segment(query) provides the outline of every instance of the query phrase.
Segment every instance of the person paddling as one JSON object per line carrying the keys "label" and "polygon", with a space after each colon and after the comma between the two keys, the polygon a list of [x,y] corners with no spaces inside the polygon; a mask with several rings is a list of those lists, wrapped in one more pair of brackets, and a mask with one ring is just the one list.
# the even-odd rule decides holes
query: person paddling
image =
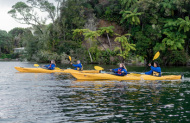
{"label": "person paddling", "polygon": [[159,62],[154,62],[154,66],[151,66],[151,63],[150,63],[147,65],[151,67],[151,70],[147,72],[144,73],[147,75],[151,75],[159,77],[161,77],[161,69],[158,63]]}
{"label": "person paddling", "polygon": [[56,65],[55,62],[55,60],[51,60],[51,64],[49,65],[47,65],[43,66],[50,70],[54,70]]}
{"label": "person paddling", "polygon": [[115,73],[115,75],[119,76],[123,76],[127,75],[127,70],[124,64],[122,63],[120,63],[119,66],[120,67],[115,69],[111,69],[109,70]]}
{"label": "person paddling", "polygon": [[72,64],[72,63],[71,61],[71,65],[75,67],[74,71],[75,70],[83,70],[83,67],[80,61],[81,60],[77,60],[77,64]]}

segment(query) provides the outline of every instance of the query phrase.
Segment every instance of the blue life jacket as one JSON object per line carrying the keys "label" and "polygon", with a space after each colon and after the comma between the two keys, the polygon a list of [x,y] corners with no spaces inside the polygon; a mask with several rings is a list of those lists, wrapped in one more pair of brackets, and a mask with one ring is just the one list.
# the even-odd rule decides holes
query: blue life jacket
{"label": "blue life jacket", "polygon": [[71,64],[75,67],[77,67],[73,70],[82,70],[83,67],[81,63],[77,64]]}
{"label": "blue life jacket", "polygon": [[[115,75],[119,76],[123,76],[127,75],[127,70],[122,67],[114,69],[111,70],[115,73]],[[122,73],[123,72],[125,73]]]}
{"label": "blue life jacket", "polygon": [[147,72],[144,73],[147,75],[151,75],[159,77],[161,77],[161,68],[159,67],[155,67],[151,66],[151,70]]}
{"label": "blue life jacket", "polygon": [[50,70],[54,70],[56,65],[55,64],[51,64],[49,65],[45,65],[46,68]]}

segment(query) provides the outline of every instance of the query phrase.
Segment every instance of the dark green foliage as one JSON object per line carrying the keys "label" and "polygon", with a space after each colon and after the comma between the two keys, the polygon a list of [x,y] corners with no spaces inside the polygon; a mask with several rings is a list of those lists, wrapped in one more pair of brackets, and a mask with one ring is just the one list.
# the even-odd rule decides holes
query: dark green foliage
{"label": "dark green foliage", "polygon": [[[34,33],[28,33],[27,35],[25,30],[23,34],[23,29],[17,28],[10,31],[11,36],[11,40],[9,41],[0,40],[1,45],[1,49],[4,52],[10,52],[11,50],[5,51],[9,48],[7,44],[10,42],[12,48],[22,46],[26,47],[27,53],[27,57],[29,60],[43,58],[46,60],[50,59],[44,56],[50,53],[57,54],[54,56],[60,56],[64,53],[71,55],[77,59],[80,59],[86,62],[94,62],[110,64],[120,62],[118,55],[126,59],[131,59],[136,56],[143,57],[139,59],[145,59],[149,62],[157,51],[161,51],[161,55],[158,61],[165,65],[172,64],[177,64],[181,65],[185,64],[189,57],[190,49],[189,45],[190,41],[190,22],[189,18],[190,12],[190,0],[102,0],[62,0],[58,9],[51,3],[45,0],[29,0],[25,3],[21,2],[16,3],[9,12],[11,16],[19,21],[33,26]],[[85,25],[90,20],[88,19],[95,15],[97,21],[101,19],[106,20],[109,24],[104,24],[108,27],[99,28],[103,32],[93,30],[89,32],[89,29],[85,30]],[[117,37],[114,32],[117,27],[113,28],[110,25],[110,22],[118,25],[125,29],[120,34],[132,34],[127,37],[127,41],[117,43],[113,43],[113,40]],[[31,10],[36,7],[40,8],[40,10],[48,13],[48,18],[52,20],[52,24],[45,25],[44,20],[40,21],[39,16],[33,15]],[[101,42],[101,38],[107,38],[110,44],[103,44],[109,46],[110,49],[106,50],[106,48],[99,50],[104,47]],[[131,52],[130,49],[134,47],[130,47],[127,43],[134,45],[136,50]],[[116,47],[121,49],[113,51]],[[107,30],[110,26],[111,32]],[[1,33],[6,37],[6,33]],[[91,60],[89,53],[92,57]],[[56,14],[58,10],[58,16]],[[100,33],[102,36],[100,39]]]}
{"label": "dark green foliage", "polygon": [[185,65],[188,59],[188,55],[184,52],[184,50],[180,51],[172,51],[162,52],[163,54],[162,53],[163,60],[160,60],[160,64],[161,63],[164,65]]}
{"label": "dark green foliage", "polygon": [[62,44],[58,46],[59,50],[58,51],[59,53],[66,52],[64,53],[69,54],[71,50],[75,50],[76,49],[81,48],[81,43],[79,42],[74,41],[70,40],[71,41],[65,41],[62,43],[60,43]]}
{"label": "dark green foliage", "polygon": [[[113,21],[119,23],[121,18],[121,15],[119,13],[121,10],[121,5],[119,0],[108,0],[108,2],[104,4],[105,3],[96,3],[93,9],[94,9],[94,12],[98,18],[104,19],[109,21]],[[92,1],[94,0],[90,0]]]}
{"label": "dark green foliage", "polygon": [[83,28],[84,24],[85,24],[86,20],[87,13],[85,13],[85,9],[82,5],[84,2],[84,0],[68,0],[70,1],[63,2],[61,8],[60,7],[61,11],[61,17],[63,20],[62,19],[61,24],[63,25],[63,29],[64,28],[71,32],[73,28],[74,29],[79,28]]}
{"label": "dark green foliage", "polygon": [[83,64],[91,62],[89,61],[91,60],[87,57],[89,56],[87,51],[85,47],[80,47],[82,48],[76,48],[70,51],[69,55],[70,53],[70,57],[71,56],[77,60],[81,60]]}
{"label": "dark green foliage", "polygon": [[22,43],[21,39],[25,31],[26,30],[28,29],[20,28],[15,28],[9,31],[10,36],[11,35],[14,48],[15,47],[22,47],[23,46]]}
{"label": "dark green foliage", "polygon": [[19,55],[21,54],[16,53],[12,53],[10,54],[1,54],[0,60],[1,59],[16,59],[20,57]]}
{"label": "dark green foliage", "polygon": [[12,35],[10,36],[16,37],[14,36],[22,35],[24,33],[25,29],[23,28],[17,28],[19,27],[15,28],[9,31],[8,33]]}
{"label": "dark green foliage", "polygon": [[12,45],[13,43],[11,41],[11,35],[5,31],[4,30],[0,30],[0,56],[1,58],[1,53],[9,54],[13,49],[12,50]]}
{"label": "dark green foliage", "polygon": [[39,41],[38,43],[38,38],[34,37],[32,34],[32,32],[28,30],[29,31],[25,31],[24,34],[23,38],[22,36],[23,44],[25,47],[26,52],[27,50],[27,54],[25,54],[25,55],[27,59],[27,60],[31,61],[29,60],[34,60],[34,57],[38,51],[38,48],[40,48],[39,44],[38,46]]}

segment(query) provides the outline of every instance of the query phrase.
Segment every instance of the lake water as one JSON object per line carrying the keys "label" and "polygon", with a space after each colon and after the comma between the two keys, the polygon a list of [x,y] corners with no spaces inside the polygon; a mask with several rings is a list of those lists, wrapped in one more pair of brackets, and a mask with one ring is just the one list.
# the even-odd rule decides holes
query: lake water
{"label": "lake water", "polygon": [[[0,123],[52,123],[75,122],[87,122],[85,123],[94,122],[132,122],[136,123],[147,122],[170,122],[174,123],[179,122],[190,122],[190,67],[169,67],[171,68],[162,67],[163,74],[178,74],[185,73],[185,79],[181,81],[103,81],[77,81],[70,75],[34,73],[19,73],[14,68],[15,66],[32,67],[34,63],[22,62],[0,62]],[[145,67],[128,67],[128,71],[137,72],[142,72]],[[93,69],[93,65],[88,65],[85,69]],[[117,66],[103,66],[106,68],[112,68]],[[58,65],[62,67],[64,66]]]}

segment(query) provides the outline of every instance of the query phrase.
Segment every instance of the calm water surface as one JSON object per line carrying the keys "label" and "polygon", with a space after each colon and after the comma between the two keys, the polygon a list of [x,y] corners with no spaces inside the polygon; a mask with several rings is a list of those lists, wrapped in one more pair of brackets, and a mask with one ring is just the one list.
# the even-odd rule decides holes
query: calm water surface
{"label": "calm water surface", "polygon": [[[190,122],[190,67],[178,67],[162,68],[164,74],[179,74],[184,73],[186,78],[182,81],[121,81],[123,82],[115,81],[76,81],[71,75],[50,74],[20,73],[15,70],[13,66],[32,67],[34,63],[20,62],[0,62],[0,122],[11,123],[52,123],[75,122],[139,122],[181,122]],[[128,67],[128,71],[138,72],[142,72],[144,68],[142,67]],[[92,69],[93,65],[90,65],[85,68]],[[103,66],[107,68],[114,67],[116,66]]]}

